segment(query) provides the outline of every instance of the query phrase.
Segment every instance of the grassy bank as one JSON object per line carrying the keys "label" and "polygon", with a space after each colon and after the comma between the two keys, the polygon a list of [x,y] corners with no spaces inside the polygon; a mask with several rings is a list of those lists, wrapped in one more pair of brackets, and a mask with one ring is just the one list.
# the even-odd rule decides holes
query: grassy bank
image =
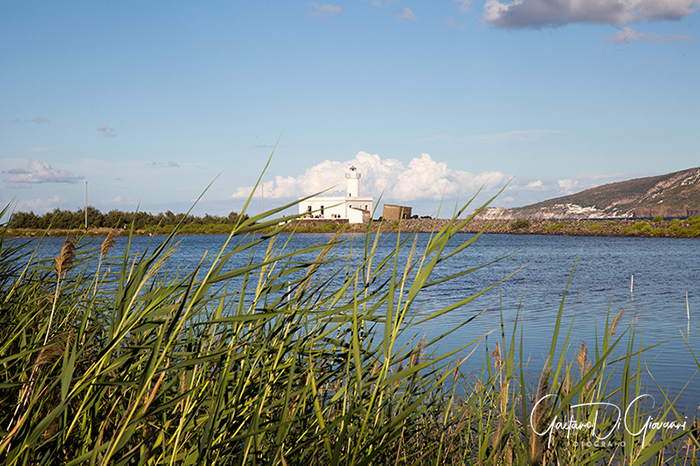
{"label": "grassy bank", "polygon": [[[44,259],[2,236],[0,263],[0,462],[10,465],[29,464],[275,464],[284,465],[455,464],[685,464],[697,456],[700,425],[674,411],[671,399],[654,408],[632,401],[642,393],[642,346],[632,329],[618,328],[619,318],[609,314],[596,340],[581,347],[575,360],[566,360],[561,349],[576,338],[561,320],[565,304],[562,300],[548,358],[538,382],[525,377],[526,362],[521,360],[521,329],[502,326],[499,333],[444,355],[435,351],[440,339],[402,344],[402,335],[420,322],[414,320],[416,298],[437,283],[470,273],[459,265],[478,235],[447,254],[443,249],[474,220],[450,221],[434,232],[424,250],[418,250],[412,234],[394,235],[395,249],[384,258],[375,251],[384,237],[365,229],[365,240],[354,261],[332,253],[343,240],[339,236],[301,250],[292,250],[274,211],[229,226],[227,246],[206,256],[191,272],[171,267],[168,259],[174,252],[174,235],[183,231],[180,223],[159,247],[136,254],[128,247],[114,256],[111,235],[91,243],[86,236],[67,240],[54,258]],[[565,419],[596,423],[598,432],[611,432],[602,441],[592,428],[566,432],[551,426]],[[629,425],[616,427],[615,411],[596,409],[606,402],[633,407]],[[470,303],[479,293],[430,312],[423,323]],[[435,282],[430,275],[436,266],[452,266],[453,275]],[[463,363],[469,358],[483,358],[481,372],[467,373]],[[624,373],[622,387],[609,386],[612,370]],[[648,416],[668,425],[644,427]],[[624,349],[622,358],[612,359],[613,349]],[[475,323],[469,318],[449,332]],[[499,283],[485,283],[484,292]]]}

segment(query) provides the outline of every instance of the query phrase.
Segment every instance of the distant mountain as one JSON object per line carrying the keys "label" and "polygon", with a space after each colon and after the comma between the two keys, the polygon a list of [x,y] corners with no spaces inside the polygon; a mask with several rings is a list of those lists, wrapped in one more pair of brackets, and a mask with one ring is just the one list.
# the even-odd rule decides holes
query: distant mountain
{"label": "distant mountain", "polygon": [[[634,179],[627,181],[612,183],[569,195],[518,208],[502,210],[501,218],[592,218],[649,217],[680,217],[700,215],[700,167],[658,176]],[[491,214],[498,213],[492,210]]]}

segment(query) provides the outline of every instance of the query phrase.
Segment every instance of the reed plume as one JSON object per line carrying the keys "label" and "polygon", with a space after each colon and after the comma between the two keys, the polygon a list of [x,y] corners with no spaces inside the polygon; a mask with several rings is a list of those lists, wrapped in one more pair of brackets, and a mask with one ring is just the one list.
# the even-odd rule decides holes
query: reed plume
{"label": "reed plume", "polygon": [[103,242],[101,246],[99,259],[97,271],[95,275],[95,280],[94,295],[96,295],[100,268],[103,259],[109,251],[116,243],[116,238],[119,234],[119,230],[113,229],[107,236]]}
{"label": "reed plume", "polygon": [[503,365],[503,360],[501,352],[500,343],[496,341],[496,349],[492,352],[491,357],[495,359],[494,361],[494,365],[496,369],[496,370],[500,372],[500,369]]}
{"label": "reed plume", "polygon": [[62,246],[61,252],[55,259],[55,269],[57,277],[55,293],[51,312],[46,334],[44,341],[44,345],[46,345],[51,331],[51,327],[59,291],[61,277],[67,273],[73,265],[73,262],[75,258],[75,251],[74,238],[68,236]]}
{"label": "reed plume", "polygon": [[610,331],[610,335],[613,336],[618,326],[625,309],[626,308],[622,308],[613,321],[611,325]]}
{"label": "reed plume", "polygon": [[581,348],[577,354],[576,359],[578,363],[582,377],[585,375],[586,371],[585,372],[586,367],[587,357],[588,352],[586,346],[585,341],[581,340],[582,345]]}

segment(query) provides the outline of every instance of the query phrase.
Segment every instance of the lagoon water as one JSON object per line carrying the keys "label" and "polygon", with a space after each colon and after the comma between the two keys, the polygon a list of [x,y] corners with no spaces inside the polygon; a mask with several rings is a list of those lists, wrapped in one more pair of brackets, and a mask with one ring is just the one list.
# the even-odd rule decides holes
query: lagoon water
{"label": "lagoon water", "polygon": [[[487,265],[479,270],[424,290],[416,308],[418,319],[494,284],[514,272],[513,276],[468,304],[414,329],[416,337],[435,338],[481,312],[475,319],[440,342],[438,352],[447,352],[464,345],[493,330],[487,342],[482,339],[466,367],[478,371],[487,346],[491,352],[500,334],[501,314],[504,320],[507,342],[518,317],[517,345],[522,325],[523,335],[523,360],[528,363],[526,374],[536,378],[548,354],[558,309],[564,298],[564,315],[558,346],[561,350],[570,325],[571,335],[566,350],[571,360],[584,340],[589,350],[589,357],[594,357],[596,330],[600,341],[608,312],[611,320],[624,308],[617,336],[635,322],[637,331],[627,330],[614,354],[623,354],[630,337],[634,332],[636,348],[662,344],[643,353],[641,361],[647,368],[645,393],[655,394],[658,405],[663,401],[648,372],[671,399],[679,396],[673,407],[690,415],[700,408],[700,373],[689,347],[700,359],[700,239],[579,237],[524,235],[483,235],[474,244],[437,266],[432,278],[440,278],[465,269]],[[226,236],[178,236],[181,243],[172,260],[184,268],[197,264],[207,250],[210,255],[219,251]],[[336,257],[352,256],[356,264],[364,248],[365,235],[356,235],[334,252]],[[330,234],[301,234],[294,237],[290,246],[298,248],[328,241]],[[384,257],[396,246],[397,234],[382,234],[378,257]],[[45,239],[40,249],[45,258],[59,252],[62,238]],[[132,248],[141,251],[162,241],[164,237],[134,237]],[[444,253],[448,253],[473,235],[459,234],[452,239]],[[619,387],[620,366],[611,380],[610,390]],[[427,244],[429,234],[417,234],[419,250]],[[127,239],[119,238],[117,248],[123,247]],[[686,314],[686,291],[690,316],[689,323]],[[472,350],[473,346],[461,351],[464,356]],[[494,264],[490,262],[515,252]],[[403,252],[404,261],[408,254],[408,247]],[[632,294],[630,288],[632,275],[634,279]],[[255,253],[263,255],[265,247]]]}

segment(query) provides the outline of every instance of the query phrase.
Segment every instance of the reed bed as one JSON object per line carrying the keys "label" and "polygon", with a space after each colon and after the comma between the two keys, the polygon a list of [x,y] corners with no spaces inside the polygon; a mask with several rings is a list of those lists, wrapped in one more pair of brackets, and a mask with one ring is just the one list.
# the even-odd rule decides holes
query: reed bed
{"label": "reed bed", "polygon": [[[346,258],[333,252],[346,239],[336,234],[328,242],[294,250],[277,215],[285,207],[241,220],[231,228],[226,245],[186,271],[170,265],[177,228],[159,246],[137,253],[131,249],[131,236],[123,251],[115,252],[112,234],[101,242],[80,238],[68,240],[56,258],[42,258],[18,241],[0,241],[0,462],[7,465],[106,465],[273,464],[277,465],[550,464],[697,464],[700,423],[673,410],[673,400],[666,399],[661,408],[635,403],[630,430],[616,425],[614,411],[603,409],[603,403],[627,405],[642,393],[642,347],[633,328],[618,329],[619,319],[608,318],[597,341],[582,345],[575,360],[564,356],[573,339],[562,323],[563,299],[560,306],[549,357],[537,381],[526,377],[520,324],[488,336],[478,352],[476,342],[446,354],[436,350],[442,337],[417,342],[402,337],[415,326],[466,305],[499,283],[484,284],[484,290],[416,320],[416,297],[430,287],[473,271],[460,269],[457,260],[480,235],[445,253],[445,247],[472,218],[451,223],[433,234],[424,250],[418,250],[413,234],[390,235],[397,245],[386,257],[378,257],[377,245],[388,238],[367,228],[363,249]],[[555,420],[596,421],[597,430],[554,431]],[[638,436],[647,417],[686,425],[649,428]],[[433,268],[453,263],[454,274],[444,279],[430,279]],[[483,360],[480,372],[466,372],[464,362],[470,358]],[[624,373],[622,386],[612,387],[609,380],[613,370]],[[613,359],[613,348],[626,345],[624,356]],[[600,432],[611,432],[604,442],[598,440]],[[468,204],[454,214],[456,220]]]}

